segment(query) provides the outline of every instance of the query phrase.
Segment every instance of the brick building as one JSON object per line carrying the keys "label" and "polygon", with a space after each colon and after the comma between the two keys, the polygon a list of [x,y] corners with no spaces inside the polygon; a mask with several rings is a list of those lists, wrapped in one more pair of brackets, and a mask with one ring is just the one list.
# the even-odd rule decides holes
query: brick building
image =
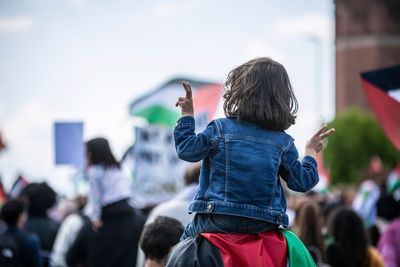
{"label": "brick building", "polygon": [[353,106],[360,107],[365,110],[369,110],[369,106],[367,100],[361,87],[359,72],[400,64],[400,0],[336,0],[335,14],[336,20],[336,113],[340,112],[348,107]]}

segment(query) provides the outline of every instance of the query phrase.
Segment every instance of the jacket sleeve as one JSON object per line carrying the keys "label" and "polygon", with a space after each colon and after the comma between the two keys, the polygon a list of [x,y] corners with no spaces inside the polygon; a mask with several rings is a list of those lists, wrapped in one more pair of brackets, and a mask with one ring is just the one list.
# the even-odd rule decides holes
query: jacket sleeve
{"label": "jacket sleeve", "polygon": [[178,156],[180,159],[191,162],[196,162],[206,158],[209,154],[212,149],[216,147],[218,139],[217,128],[214,121],[211,122],[203,132],[196,135],[195,130],[195,119],[191,116],[184,116],[178,121],[174,131],[175,145]]}
{"label": "jacket sleeve", "polygon": [[101,185],[101,179],[103,178],[98,171],[92,170],[91,169],[88,173],[88,178],[90,186],[91,194],[90,196],[92,201],[92,209],[89,215],[90,219],[93,221],[99,219],[100,219],[102,206],[101,199],[102,190]]}
{"label": "jacket sleeve", "polygon": [[292,143],[287,151],[283,154],[282,158],[282,162],[280,168],[280,174],[282,178],[287,182],[288,188],[294,191],[302,192],[306,192],[313,188],[318,182],[319,178],[317,168],[317,162],[313,157],[309,156],[305,156],[301,162],[298,158],[298,152],[294,144]]}

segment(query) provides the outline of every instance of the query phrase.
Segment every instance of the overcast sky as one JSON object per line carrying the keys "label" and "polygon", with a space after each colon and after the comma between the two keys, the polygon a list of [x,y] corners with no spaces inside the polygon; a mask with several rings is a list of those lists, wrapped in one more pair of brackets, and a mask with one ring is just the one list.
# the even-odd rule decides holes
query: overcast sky
{"label": "overcast sky", "polygon": [[334,8],[332,0],[231,1],[154,1],[110,0],[0,0],[0,127],[9,148],[0,154],[0,168],[6,187],[10,186],[18,172],[24,173],[31,181],[45,179],[59,191],[63,191],[68,182],[68,175],[74,170],[53,166],[53,121],[84,121],[86,139],[100,135],[108,137],[116,154],[119,158],[132,142],[134,123],[129,116],[128,103],[174,76],[183,76],[223,82],[228,72],[234,67],[254,57],[268,56],[282,63],[287,69],[300,105],[297,124],[289,129],[301,151],[307,138],[318,126],[321,121],[332,119],[334,112]]}

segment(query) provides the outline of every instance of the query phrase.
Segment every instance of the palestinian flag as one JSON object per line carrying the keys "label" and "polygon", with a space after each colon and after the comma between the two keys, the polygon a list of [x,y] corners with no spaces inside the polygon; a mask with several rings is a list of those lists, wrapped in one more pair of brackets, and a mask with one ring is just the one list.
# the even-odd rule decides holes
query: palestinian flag
{"label": "palestinian flag", "polygon": [[361,73],[361,82],[365,93],[370,105],[388,138],[392,141],[396,148],[400,150],[400,65],[372,71],[370,71]]}
{"label": "palestinian flag", "polygon": [[166,266],[171,267],[204,266],[219,266],[223,267],[246,266],[266,266],[283,267],[292,266],[313,267],[317,266],[307,249],[298,237],[293,233],[284,229],[277,231],[271,231],[254,234],[234,234],[204,233],[198,236],[189,238],[177,244],[173,249]]}
{"label": "palestinian flag", "polygon": [[193,92],[194,109],[196,120],[200,120],[201,124],[205,124],[212,120],[216,112],[222,92],[222,85],[218,83],[200,81],[184,78],[177,78],[169,81],[147,94],[136,100],[130,104],[130,114],[134,116],[138,116],[146,119],[150,124],[163,125],[169,127],[174,127],[177,120],[181,117],[180,109],[175,107],[175,103],[179,96],[184,96],[185,92],[182,86],[182,81],[188,81],[191,85]]}

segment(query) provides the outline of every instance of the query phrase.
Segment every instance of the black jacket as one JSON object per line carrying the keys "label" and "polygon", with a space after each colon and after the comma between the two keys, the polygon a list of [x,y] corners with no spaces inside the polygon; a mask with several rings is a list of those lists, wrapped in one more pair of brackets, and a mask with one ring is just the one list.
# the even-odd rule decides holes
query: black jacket
{"label": "black jacket", "polygon": [[94,232],[90,222],[86,223],[79,232],[76,239],[67,253],[66,257],[66,261],[69,266],[75,266],[79,264],[86,266],[127,266],[131,267],[136,265],[136,259],[139,239],[145,221],[144,218],[136,213],[133,208],[128,205],[126,201],[122,201],[110,205],[103,208],[102,215],[103,226],[96,232]]}

